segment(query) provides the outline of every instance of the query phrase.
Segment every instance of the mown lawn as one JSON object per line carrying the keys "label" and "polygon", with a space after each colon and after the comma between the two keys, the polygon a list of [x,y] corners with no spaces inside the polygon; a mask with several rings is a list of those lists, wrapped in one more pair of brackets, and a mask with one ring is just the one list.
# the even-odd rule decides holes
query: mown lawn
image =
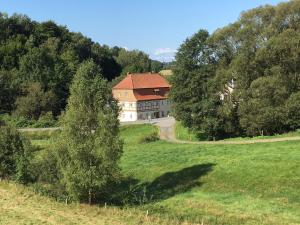
{"label": "mown lawn", "polygon": [[[140,140],[147,135],[152,133],[156,128],[149,125],[133,125],[121,127],[121,132],[124,139],[124,154],[121,160],[122,173],[127,176],[130,184],[127,191],[135,201],[129,202],[129,212],[136,211],[138,219],[148,210],[149,214],[154,218],[151,224],[158,224],[164,221],[183,222],[211,224],[230,224],[234,225],[247,224],[269,224],[273,225],[284,224],[300,224],[300,141],[294,141],[271,143],[264,143],[244,145],[208,145],[176,144],[160,141],[149,143],[141,143]],[[116,218],[127,224],[139,223],[126,214],[117,213]],[[66,209],[70,218],[74,212],[76,218],[81,212],[77,210]],[[91,214],[87,213],[84,217],[86,221],[94,221]],[[36,142],[41,146],[47,146],[47,140],[42,143]],[[50,210],[48,214],[56,213]]]}
{"label": "mown lawn", "polygon": [[152,213],[157,213],[164,216],[181,218],[196,222],[204,222],[210,224],[300,224],[300,142],[295,141],[275,143],[265,143],[245,145],[198,145],[176,144],[159,141],[147,144],[138,144],[137,140],[146,133],[151,133],[152,127],[143,125],[123,128],[122,133],[125,140],[125,149],[121,164],[124,172],[137,180],[148,189],[149,203],[141,207],[150,209]]}

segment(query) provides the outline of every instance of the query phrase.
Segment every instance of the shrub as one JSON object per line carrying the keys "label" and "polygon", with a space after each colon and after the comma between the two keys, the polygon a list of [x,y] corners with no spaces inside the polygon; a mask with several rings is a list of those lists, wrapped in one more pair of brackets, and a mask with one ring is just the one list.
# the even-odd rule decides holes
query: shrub
{"label": "shrub", "polygon": [[47,148],[38,152],[35,158],[32,162],[31,171],[32,169],[32,175],[35,181],[43,183],[54,184],[59,182],[59,173],[58,169],[56,153],[54,149]]}
{"label": "shrub", "polygon": [[49,127],[53,127],[57,125],[57,121],[55,119],[52,114],[52,112],[48,112],[44,114],[39,117],[38,121],[34,124],[33,123],[33,127],[38,128]]}
{"label": "shrub", "polygon": [[18,128],[25,128],[32,127],[36,128],[53,127],[58,126],[58,122],[53,116],[51,112],[47,112],[46,114],[41,115],[39,119],[37,121],[33,119],[29,119],[22,116],[17,116],[15,113],[14,115],[4,114],[0,115],[0,119],[8,124]]}
{"label": "shrub", "polygon": [[159,136],[157,131],[155,131],[151,133],[142,137],[141,137],[139,142],[142,143],[147,143],[154,142],[158,140],[159,140]]}
{"label": "shrub", "polygon": [[49,197],[54,199],[59,202],[64,202],[67,200],[68,202],[72,202],[72,200],[68,195],[66,192],[64,187],[59,183],[50,184],[40,183],[33,183],[30,187],[33,191],[34,193]]}
{"label": "shrub", "polygon": [[0,114],[0,119],[4,121],[5,123],[15,127],[21,128],[26,127],[30,127],[36,122],[33,120],[31,120],[21,116],[20,117],[14,116],[12,116],[8,114],[2,114],[1,116]]}
{"label": "shrub", "polygon": [[287,116],[286,124],[293,130],[300,128],[300,92],[295,92],[297,93],[292,94],[286,102],[286,112]]}
{"label": "shrub", "polygon": [[20,133],[14,128],[10,126],[6,125],[2,125],[0,128],[0,177],[6,179],[13,179],[20,183],[27,183],[30,181],[30,177],[29,168],[32,149],[30,143],[27,139],[20,135]]}

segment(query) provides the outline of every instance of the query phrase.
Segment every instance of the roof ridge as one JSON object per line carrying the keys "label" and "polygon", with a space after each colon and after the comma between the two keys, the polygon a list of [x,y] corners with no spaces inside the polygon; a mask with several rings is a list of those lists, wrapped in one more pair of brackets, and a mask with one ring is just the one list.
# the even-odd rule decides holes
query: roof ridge
{"label": "roof ridge", "polygon": [[171,86],[165,78],[158,73],[135,73],[137,74],[128,73],[126,77],[116,85],[113,87],[116,89],[143,89],[147,88],[164,87],[171,87]]}

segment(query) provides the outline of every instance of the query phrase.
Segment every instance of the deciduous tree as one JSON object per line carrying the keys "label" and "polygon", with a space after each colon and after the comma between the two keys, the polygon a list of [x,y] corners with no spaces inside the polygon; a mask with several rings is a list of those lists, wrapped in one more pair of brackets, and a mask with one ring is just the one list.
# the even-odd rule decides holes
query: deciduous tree
{"label": "deciduous tree", "polygon": [[62,176],[62,180],[70,196],[77,200],[91,203],[106,196],[101,196],[107,189],[108,184],[118,178],[119,171],[118,162],[122,153],[122,142],[119,135],[119,123],[118,118],[119,108],[106,81],[102,76],[99,69],[93,61],[87,61],[82,64],[78,70],[71,85],[71,92],[63,122],[62,135],[60,139],[59,160]]}

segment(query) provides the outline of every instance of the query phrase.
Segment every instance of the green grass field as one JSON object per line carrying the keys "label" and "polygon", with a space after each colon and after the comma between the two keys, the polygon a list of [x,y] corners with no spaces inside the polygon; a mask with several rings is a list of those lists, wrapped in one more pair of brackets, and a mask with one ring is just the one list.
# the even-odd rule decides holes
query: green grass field
{"label": "green grass field", "polygon": [[[175,133],[176,137],[178,140],[191,141],[203,141],[201,138],[199,139],[196,134],[191,131],[189,131],[189,129],[183,126],[180,122],[176,121],[175,128]],[[281,134],[279,134],[271,136],[266,136],[246,137],[241,137],[227,138],[222,141],[237,141],[250,140],[267,139],[276,138],[293,137],[300,136],[300,129],[296,130],[297,131]]]}
{"label": "green grass field", "polygon": [[185,127],[180,123],[182,122],[176,121],[175,128],[175,135],[178,140],[196,141],[199,141],[199,139],[196,134],[191,131],[187,130],[189,129]]}
{"label": "green grass field", "polygon": [[[140,143],[141,138],[157,129],[149,125],[133,125],[121,127],[121,132],[124,139],[124,154],[121,160],[121,167],[123,172],[130,180],[128,187],[135,201],[125,211],[114,207],[104,211],[109,218],[114,221],[123,221],[119,224],[146,224],[144,214],[147,210],[152,219],[147,221],[148,224],[172,224],[184,222],[202,224],[230,224],[234,225],[247,224],[264,224],[268,225],[291,224],[300,224],[300,141],[293,141],[273,143],[264,143],[245,145],[208,145],[178,144],[159,141],[144,144]],[[62,212],[54,210],[56,206],[65,210],[67,215],[62,224],[72,224],[76,218],[81,218],[79,223],[92,223],[94,214],[97,207],[91,207],[91,214],[85,207],[82,214],[78,208],[87,206],[65,206],[43,197],[43,201],[51,201],[50,206],[41,206],[44,210],[49,209],[48,215],[38,215],[46,221]],[[0,213],[0,221],[14,221],[17,225],[23,215]],[[1,200],[0,205],[0,211],[9,207],[10,204],[17,204]],[[13,189],[2,183],[0,187],[0,193]],[[99,224],[115,224],[113,223],[100,223],[105,216],[101,217],[104,208],[99,208]],[[136,220],[128,215],[136,211]],[[47,146],[47,140],[43,140],[42,146]],[[36,198],[31,195],[30,201]],[[16,192],[14,197],[19,198]],[[115,214],[110,215],[113,210]]]}
{"label": "green grass field", "polygon": [[[300,224],[300,142],[265,143],[248,145],[198,145],[176,144],[159,141],[152,143],[139,145],[134,141],[145,132],[151,132],[152,127],[136,126],[122,130],[125,141],[125,152],[121,164],[124,172],[132,176],[149,187],[149,196],[153,195],[154,202],[142,206],[151,210],[151,212],[171,217],[176,217],[199,223],[203,219],[206,224]],[[135,140],[131,139],[132,135],[135,135]]]}

